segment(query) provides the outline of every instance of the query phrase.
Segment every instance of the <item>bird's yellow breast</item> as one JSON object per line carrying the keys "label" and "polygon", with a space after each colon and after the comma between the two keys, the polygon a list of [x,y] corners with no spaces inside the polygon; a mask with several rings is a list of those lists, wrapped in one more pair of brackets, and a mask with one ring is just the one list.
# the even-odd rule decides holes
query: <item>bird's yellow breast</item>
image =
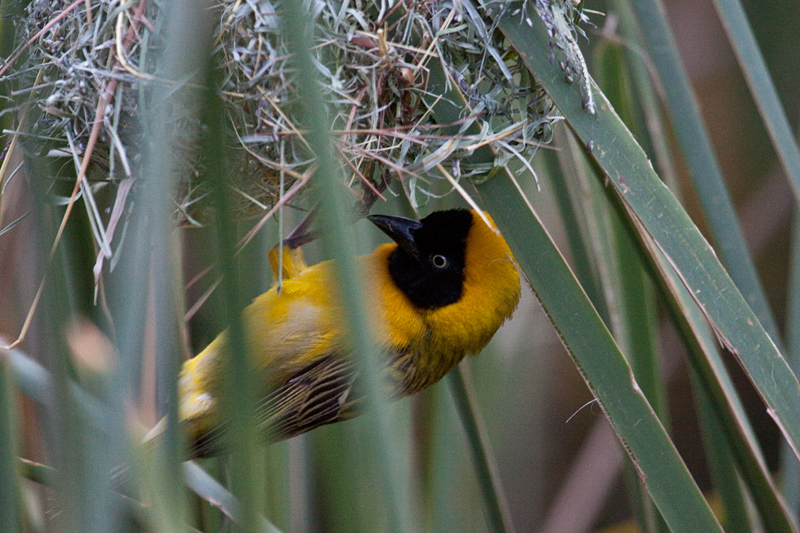
{"label": "bird's yellow breast", "polygon": [[483,349],[503,322],[511,316],[518,303],[520,294],[520,283],[518,271],[508,246],[495,230],[476,217],[466,241],[463,292],[459,302],[424,313],[424,320],[433,337],[432,343],[437,351],[462,350],[468,354],[475,354]]}
{"label": "bird's yellow breast", "polygon": [[475,355],[483,349],[503,322],[511,316],[518,303],[520,294],[520,281],[517,267],[506,243],[493,227],[489,227],[477,215],[466,240],[463,293],[457,303],[434,309],[422,311],[412,308],[410,312],[421,320],[423,334],[413,337],[418,341],[410,343],[419,352],[414,354],[414,362],[410,369],[414,376],[407,376],[409,390],[405,394],[413,393],[435,382],[462,360],[465,355]]}

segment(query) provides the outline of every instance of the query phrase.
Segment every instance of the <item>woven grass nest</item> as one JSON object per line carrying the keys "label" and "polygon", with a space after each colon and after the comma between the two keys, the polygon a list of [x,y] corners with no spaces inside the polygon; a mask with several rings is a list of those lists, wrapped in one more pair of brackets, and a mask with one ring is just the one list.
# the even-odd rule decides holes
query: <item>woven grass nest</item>
{"label": "woven grass nest", "polygon": [[[500,16],[515,16],[510,3],[495,2],[486,10],[467,1],[430,1],[307,0],[304,4],[316,26],[312,52],[333,126],[333,137],[349,187],[367,204],[382,194],[405,194],[415,207],[451,189],[452,180],[485,176],[494,167],[518,158],[526,166],[538,146],[551,140],[552,104],[494,25]],[[12,93],[17,110],[27,109],[25,122],[17,127],[27,154],[50,157],[62,183],[75,180],[95,126],[99,128],[86,173],[91,192],[102,193],[111,206],[129,178],[137,179],[141,171],[141,103],[153,86],[156,50],[164,41],[157,3],[138,0],[124,3],[114,0],[34,0],[29,6],[18,39],[28,58],[6,76],[16,88]],[[215,31],[212,56],[222,72],[220,91],[231,142],[225,147],[229,182],[239,194],[238,214],[243,218],[264,213],[294,186],[313,175],[314,161],[299,124],[300,104],[296,95],[292,56],[287,52],[279,0],[212,0]],[[195,113],[189,112],[172,127],[173,161],[181,180],[174,200],[177,216],[184,225],[205,223],[207,188],[197,161],[198,137],[204,130]],[[434,122],[429,105],[442,96],[431,92],[431,76],[439,72],[467,101],[455,133]],[[476,147],[490,144],[496,160],[485,166],[470,165],[467,160]],[[98,103],[105,94],[105,107],[98,111]]]}

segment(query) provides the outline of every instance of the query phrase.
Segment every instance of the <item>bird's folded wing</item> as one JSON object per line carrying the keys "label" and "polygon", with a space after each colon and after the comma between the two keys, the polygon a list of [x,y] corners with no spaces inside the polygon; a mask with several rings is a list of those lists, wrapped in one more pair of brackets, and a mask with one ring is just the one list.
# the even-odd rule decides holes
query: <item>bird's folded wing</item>
{"label": "bird's folded wing", "polygon": [[317,427],[354,416],[357,412],[360,395],[353,390],[357,375],[354,363],[347,357],[343,357],[339,354],[331,354],[310,364],[281,386],[274,390],[259,403],[256,414],[258,427],[264,430],[269,440],[278,440],[296,435]]}

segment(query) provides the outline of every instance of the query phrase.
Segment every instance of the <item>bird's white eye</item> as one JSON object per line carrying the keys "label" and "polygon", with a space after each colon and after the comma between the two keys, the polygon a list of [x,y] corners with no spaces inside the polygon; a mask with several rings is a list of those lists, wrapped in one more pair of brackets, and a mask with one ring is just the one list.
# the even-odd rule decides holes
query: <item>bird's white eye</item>
{"label": "bird's white eye", "polygon": [[446,267],[448,263],[447,259],[445,256],[441,255],[435,255],[432,259],[432,264],[437,268],[441,269]]}

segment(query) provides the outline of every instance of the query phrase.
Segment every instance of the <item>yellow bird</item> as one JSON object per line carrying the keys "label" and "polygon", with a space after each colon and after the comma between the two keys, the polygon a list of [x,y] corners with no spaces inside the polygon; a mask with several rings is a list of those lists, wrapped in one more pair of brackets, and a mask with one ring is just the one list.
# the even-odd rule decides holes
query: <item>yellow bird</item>
{"label": "yellow bird", "polygon": [[[506,242],[477,212],[461,209],[435,212],[421,220],[374,214],[367,218],[395,242],[378,246],[372,253],[357,259],[365,277],[372,325],[385,360],[384,376],[391,398],[397,399],[417,392],[437,382],[468,354],[478,354],[516,307],[521,293],[518,271]],[[258,373],[261,398],[256,412],[260,431],[269,440],[284,439],[323,425],[357,416],[361,395],[356,364],[352,359],[341,306],[330,260],[307,268],[299,250],[284,248],[283,264],[278,265],[277,248],[269,254],[274,273],[281,267],[284,280],[280,292],[274,287],[257,298],[243,311],[249,354]],[[221,333],[202,353],[184,363],[179,382],[179,414],[190,439],[192,456],[201,457],[225,452],[225,432],[219,400],[223,388],[227,332]]]}

